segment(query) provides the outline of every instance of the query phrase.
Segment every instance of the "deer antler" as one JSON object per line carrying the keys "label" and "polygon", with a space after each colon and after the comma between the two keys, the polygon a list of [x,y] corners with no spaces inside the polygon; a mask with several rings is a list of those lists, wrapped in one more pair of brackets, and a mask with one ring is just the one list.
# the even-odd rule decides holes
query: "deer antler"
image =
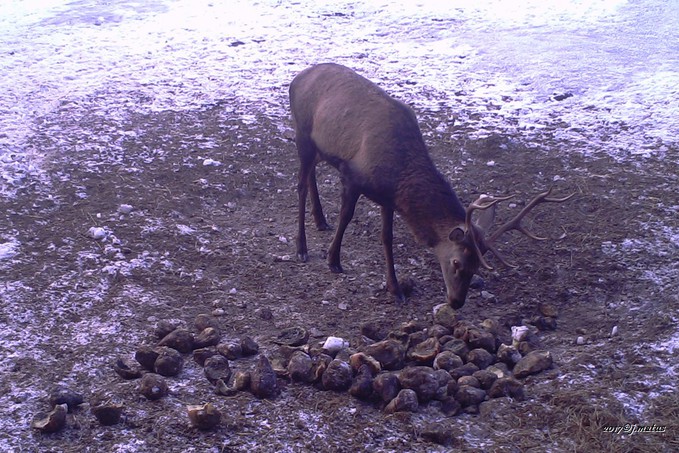
{"label": "deer antler", "polygon": [[[472,224],[472,215],[473,211],[479,209],[484,210],[494,206],[497,202],[508,200],[514,196],[500,197],[481,196],[467,207],[466,212],[466,227],[481,265],[488,270],[493,270],[493,267],[488,264],[482,255],[487,251],[491,251],[500,262],[506,266],[514,268],[518,266],[509,263],[505,260],[495,247],[494,243],[502,234],[513,229],[517,230],[529,237],[536,240],[546,240],[547,238],[537,236],[526,229],[521,224],[521,220],[533,209],[539,204],[547,202],[561,203],[566,201],[573,197],[576,193],[560,198],[549,197],[553,189],[552,186],[549,190],[538,195],[525,206],[514,218],[502,225],[486,240],[477,238],[476,231]],[[486,249],[482,251],[482,247]]]}
{"label": "deer antler", "polygon": [[[521,224],[521,220],[533,209],[539,204],[547,202],[552,202],[559,203],[567,201],[575,195],[575,192],[569,195],[561,198],[550,198],[549,196],[554,188],[551,186],[549,190],[538,195],[532,200],[512,219],[499,227],[490,237],[486,242],[487,244],[491,244],[507,231],[514,229],[535,240],[546,240],[547,238],[537,236],[525,229]],[[497,254],[493,250],[493,254]]]}
{"label": "deer antler", "polygon": [[[473,225],[472,218],[473,212],[478,209],[483,210],[493,207],[499,202],[507,200],[513,197],[515,195],[511,195],[506,197],[493,197],[485,195],[481,195],[478,199],[471,203],[466,209],[466,216],[465,220],[466,228],[474,248],[475,252],[479,259],[481,265],[488,270],[493,270],[493,267],[488,264],[483,257],[485,251],[482,252],[479,238],[477,238],[476,231]],[[492,251],[504,264],[508,265],[498,254],[494,248],[490,247],[484,242],[485,248]]]}

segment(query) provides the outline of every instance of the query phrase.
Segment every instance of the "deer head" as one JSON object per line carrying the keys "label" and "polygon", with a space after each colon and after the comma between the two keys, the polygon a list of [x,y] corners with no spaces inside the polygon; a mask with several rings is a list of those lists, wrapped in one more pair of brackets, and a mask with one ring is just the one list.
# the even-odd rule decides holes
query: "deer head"
{"label": "deer head", "polygon": [[[546,240],[547,238],[537,236],[529,231],[521,224],[521,220],[539,204],[550,202],[559,203],[564,202],[572,198],[575,193],[560,198],[550,197],[553,188],[538,195],[532,200],[513,218],[500,226],[490,235],[486,237],[494,219],[494,210],[497,203],[513,198],[513,196],[501,197],[481,196],[466,208],[465,225],[457,227],[450,232],[449,240],[459,245],[458,247],[445,247],[450,256],[440,258],[443,273],[448,293],[448,302],[455,308],[459,308],[464,305],[470,282],[474,274],[482,267],[488,270],[493,270],[492,266],[485,260],[484,256],[489,250],[504,265],[510,267],[516,267],[505,260],[496,248],[496,242],[505,232],[516,230],[535,240]],[[472,215],[477,209],[483,212],[478,222],[473,222]]]}

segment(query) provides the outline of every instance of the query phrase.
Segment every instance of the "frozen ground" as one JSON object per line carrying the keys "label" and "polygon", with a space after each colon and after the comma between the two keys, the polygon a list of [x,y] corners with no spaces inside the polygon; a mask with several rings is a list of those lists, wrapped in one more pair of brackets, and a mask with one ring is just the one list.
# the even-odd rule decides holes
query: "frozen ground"
{"label": "frozen ground", "polygon": [[[56,382],[95,381],[112,356],[142,341],[143,333],[128,328],[139,310],[161,310],[169,303],[152,290],[127,284],[122,291],[110,277],[130,277],[141,269],[156,275],[186,275],[195,282],[205,279],[202,269],[171,255],[172,250],[146,249],[131,258],[123,252],[131,238],[114,229],[119,222],[138,222],[141,237],[168,236],[199,238],[200,256],[212,258],[216,252],[193,218],[172,218],[175,224],[134,210],[128,217],[102,202],[89,179],[80,182],[71,166],[98,175],[144,176],[166,161],[198,171],[202,167],[245,179],[248,174],[259,174],[258,158],[237,171],[229,165],[261,146],[270,158],[263,164],[273,183],[289,198],[294,184],[294,164],[270,151],[269,141],[288,138],[287,84],[298,71],[316,62],[334,61],[354,68],[415,107],[425,132],[437,150],[452,144],[464,150],[441,160],[444,173],[467,178],[477,163],[498,173],[511,167],[495,154],[463,151],[478,143],[500,143],[501,149],[514,149],[516,143],[534,153],[527,161],[547,160],[549,150],[556,152],[560,171],[527,164],[525,177],[581,189],[582,211],[611,204],[621,216],[615,224],[599,219],[580,225],[579,247],[594,247],[595,258],[586,261],[601,271],[600,286],[584,287],[582,294],[609,308],[647,316],[650,311],[676,327],[679,279],[679,196],[676,194],[679,130],[679,2],[623,1],[0,1],[0,192],[5,208],[0,220],[1,370],[18,373],[24,360],[51,366],[56,338],[67,338],[76,353],[60,351],[60,361],[72,360],[71,368],[49,375]],[[644,375],[645,383],[613,393],[643,421],[649,400],[676,384],[676,329],[660,331],[659,337],[628,333],[631,342],[622,344],[649,362],[638,366],[657,369]],[[45,384],[36,377],[21,382],[3,381],[3,419],[13,420],[0,438],[0,450],[18,450]],[[282,255],[291,253],[294,202],[275,237]],[[230,182],[197,173],[195,183],[221,202]],[[109,234],[100,247],[77,247],[90,226],[107,226]],[[609,265],[622,266],[609,273],[625,272],[633,291],[605,290]],[[601,371],[572,358],[581,372],[562,375],[563,381],[601,379]],[[215,223],[248,244],[261,228],[253,223],[226,227]],[[199,123],[189,126],[194,113],[219,110],[217,133]],[[246,299],[248,283],[234,278],[219,282]],[[494,190],[513,191],[512,183],[490,173]],[[56,223],[64,222],[63,238],[44,233],[56,215]],[[147,142],[150,124],[158,128],[158,140]],[[463,187],[483,190],[483,182],[465,181]],[[228,213],[239,210],[238,199],[226,202]],[[294,156],[292,143],[282,141],[287,158]],[[191,134],[174,130],[166,124],[183,124]],[[107,350],[108,340],[116,335],[118,347]],[[109,205],[127,201],[110,193]],[[26,449],[34,448],[39,440],[26,440]],[[36,264],[29,276],[24,269],[30,261]],[[222,142],[224,133],[234,140],[228,146]],[[64,260],[74,264],[59,273]],[[66,196],[60,185],[73,186]],[[593,340],[598,348],[608,340]]]}

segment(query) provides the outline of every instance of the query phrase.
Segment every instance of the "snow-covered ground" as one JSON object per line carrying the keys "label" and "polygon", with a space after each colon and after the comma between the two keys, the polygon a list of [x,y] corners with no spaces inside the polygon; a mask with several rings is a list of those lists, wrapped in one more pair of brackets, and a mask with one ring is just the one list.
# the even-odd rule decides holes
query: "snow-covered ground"
{"label": "snow-covered ground", "polygon": [[[596,129],[618,123],[627,131],[606,142],[605,151],[620,159],[666,152],[665,144],[675,142],[679,124],[679,3],[658,0],[540,1],[447,1],[421,0],[417,2],[379,1],[239,1],[219,2],[176,0],[106,2],[38,0],[3,0],[0,4],[0,151],[1,193],[8,194],[26,175],[40,173],[39,159],[25,142],[36,120],[63,102],[75,102],[106,87],[143,93],[151,99],[146,109],[181,109],[236,96],[276,115],[286,112],[286,85],[296,72],[315,62],[334,61],[351,65],[403,99],[430,109],[442,105],[482,115],[479,120],[460,117],[459,121],[478,122],[479,135],[487,134],[490,128],[507,128],[506,117],[517,117],[514,128],[529,137],[556,119],[570,123],[566,138],[588,145],[577,150],[586,153],[603,152],[596,140]],[[126,99],[107,99],[112,107],[126,103]],[[436,96],[421,97],[423,90]],[[573,96],[556,101],[553,96]]]}
{"label": "snow-covered ground", "polygon": [[[287,85],[297,72],[314,63],[332,61],[349,65],[421,111],[442,109],[458,112],[456,124],[468,125],[473,138],[493,134],[519,135],[528,143],[539,143],[546,129],[569,144],[574,152],[643,165],[646,158],[665,158],[676,163],[679,127],[679,2],[658,0],[544,1],[420,0],[416,2],[311,0],[284,1],[124,0],[112,2],[37,0],[0,0],[0,197],[10,197],[43,174],[42,153],[30,140],[41,118],[65,104],[86,103],[89,97],[110,93],[132,93],[148,102],[131,104],[129,96],[102,97],[96,102],[101,114],[120,116],[139,111],[181,110],[230,99],[276,118],[287,117]],[[639,218],[647,236],[602,244],[602,252],[623,262],[632,257],[642,279],[652,281],[661,290],[671,285],[676,267],[641,262],[638,257],[652,249],[674,254],[679,246],[677,223],[669,216],[653,222]],[[0,227],[0,273],[22,251],[17,232]],[[17,301],[29,289],[20,282],[4,282],[0,294]],[[675,352],[676,338],[652,343],[653,349]],[[676,198],[666,200],[665,210],[676,214],[679,204]],[[108,332],[95,321],[94,331],[103,336]],[[94,287],[92,299],[108,288]],[[676,373],[676,365],[668,363],[665,369]]]}

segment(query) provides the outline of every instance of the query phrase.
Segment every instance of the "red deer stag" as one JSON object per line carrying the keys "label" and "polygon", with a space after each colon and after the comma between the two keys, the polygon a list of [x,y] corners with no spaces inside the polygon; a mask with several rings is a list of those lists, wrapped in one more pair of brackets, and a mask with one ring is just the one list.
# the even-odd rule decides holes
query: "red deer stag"
{"label": "red deer stag", "polygon": [[[328,263],[332,272],[341,273],[340,251],[343,234],[353,216],[357,201],[362,194],[381,206],[382,226],[381,234],[386,262],[388,291],[402,301],[405,297],[395,274],[393,252],[393,217],[395,210],[404,219],[418,242],[432,248],[440,263],[447,291],[447,301],[455,308],[463,307],[471,279],[481,266],[492,269],[483,256],[489,250],[503,263],[507,265],[492,244],[504,232],[515,229],[535,239],[542,239],[528,232],[520,223],[521,219],[538,204],[546,202],[564,202],[574,195],[558,198],[549,197],[551,190],[537,196],[518,215],[486,239],[485,232],[491,225],[495,204],[508,198],[481,197],[465,209],[448,183],[436,168],[429,155],[413,110],[390,96],[375,84],[348,68],[335,64],[318,64],[299,73],[290,84],[290,100],[300,164],[297,188],[299,199],[297,254],[301,261],[308,261],[305,221],[306,197],[311,192],[312,214],[319,230],[329,229],[319,198],[315,170],[318,161],[326,161],[339,170],[342,183],[341,206],[337,228],[328,252]],[[478,223],[471,222],[474,210],[486,210]]]}

